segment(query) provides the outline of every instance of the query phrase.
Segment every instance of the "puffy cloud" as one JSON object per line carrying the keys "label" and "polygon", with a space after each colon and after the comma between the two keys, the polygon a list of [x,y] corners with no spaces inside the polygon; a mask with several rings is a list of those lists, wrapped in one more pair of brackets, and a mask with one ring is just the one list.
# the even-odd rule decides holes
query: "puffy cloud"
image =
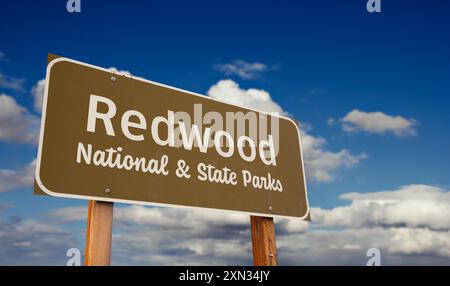
{"label": "puffy cloud", "polygon": [[[178,208],[147,207],[136,205],[130,206],[115,206],[114,213],[113,258],[113,264],[138,265],[210,265],[213,256],[215,265],[222,265],[226,264],[243,265],[251,264],[251,253],[250,220],[248,215],[206,210],[193,210]],[[87,220],[87,207],[69,207],[53,210],[46,215],[52,220],[56,220],[62,223]],[[306,231],[309,223],[299,220],[292,220],[284,219],[278,221],[277,227],[279,234],[292,233],[302,233]]]}
{"label": "puffy cloud", "polygon": [[108,68],[109,70],[110,71],[117,74],[122,75],[131,76],[131,73],[129,71],[125,70],[120,70],[115,67],[112,67]]}
{"label": "puffy cloud", "polygon": [[309,229],[309,222],[307,221],[302,220],[298,219],[277,219],[276,222],[277,222],[276,229],[277,235],[279,235],[283,236],[289,234],[299,234],[307,232]]}
{"label": "puffy cloud", "polygon": [[320,182],[331,182],[334,178],[334,172],[343,167],[345,168],[349,168],[357,164],[368,157],[365,153],[356,155],[352,154],[347,150],[343,149],[337,152],[333,152],[326,150],[323,148],[327,141],[321,137],[317,137],[310,135],[303,130],[301,135],[302,145],[302,150],[304,159],[306,175],[310,179]]}
{"label": "puffy cloud", "polygon": [[[74,247],[81,248],[80,239],[84,238],[84,233],[76,237],[56,223],[47,220],[43,222],[40,217],[33,219],[24,219],[19,216],[10,216],[4,218],[0,216],[0,265],[8,266],[21,265],[25,266],[30,265],[65,265],[67,260],[66,253],[67,249]],[[7,209],[15,208],[14,205],[7,204],[0,202],[0,213]],[[0,175],[0,187],[3,183]]]}
{"label": "puffy cloud", "polygon": [[[48,216],[55,219],[59,221],[69,222],[73,222],[87,220],[87,205],[88,203],[86,201],[86,206],[74,206],[61,208],[52,210],[47,213]],[[119,208],[115,207],[114,210],[114,216],[117,216],[117,212]]]}
{"label": "puffy cloud", "polygon": [[268,68],[266,64],[256,62],[254,63],[250,63],[243,60],[235,60],[230,63],[218,64],[214,65],[215,69],[223,73],[227,76],[231,76],[235,75],[243,79],[255,79],[259,77],[262,73],[268,70]]}
{"label": "puffy cloud", "polygon": [[[367,193],[347,193],[340,197],[346,200],[353,200],[349,206],[338,206],[326,211],[317,207],[311,210],[313,219],[311,223],[295,219],[276,219],[276,226],[279,260],[281,265],[365,265],[368,259],[366,253],[369,248],[378,248],[381,252],[382,265],[450,265],[450,226],[448,222],[449,192],[437,187],[422,185],[407,185],[396,190]],[[135,206],[116,206],[114,212],[113,264],[138,265],[208,265],[212,264],[225,265],[251,265],[251,241],[249,215],[245,215],[204,210],[191,210],[190,209]],[[71,207],[49,212],[49,217],[63,222],[86,219],[87,207]]]}
{"label": "puffy cloud", "polygon": [[[327,141],[322,138],[313,136],[307,133],[308,128],[302,128],[302,132],[301,136],[306,173],[309,179],[321,182],[328,182],[333,180],[334,176],[334,172],[343,167],[348,168],[355,165],[367,157],[365,154],[354,155],[345,149],[335,152],[328,151],[323,148]],[[221,80],[210,88],[207,94],[212,98],[231,103],[267,112],[276,112],[283,115],[289,114],[283,110],[277,103],[273,101],[269,93],[263,90],[253,89],[244,90],[240,88],[238,84],[231,80]],[[302,127],[309,125],[301,124]]]}
{"label": "puffy cloud", "polygon": [[161,235],[154,235],[160,230],[145,228],[137,229],[129,229],[134,235],[129,235],[125,232],[113,235],[113,246],[112,255],[113,265],[189,265],[193,266],[198,265],[251,265],[251,251],[250,234],[244,235],[238,235],[232,238],[212,238],[200,233],[196,236],[188,239],[184,237],[182,231],[175,231],[173,232],[163,231]]}
{"label": "puffy cloud", "polygon": [[34,109],[38,112],[42,112],[43,102],[45,87],[46,79],[41,79],[33,86],[32,90],[32,94],[34,98]]}
{"label": "puffy cloud", "polygon": [[[220,212],[201,210],[189,210],[174,208],[151,208],[139,206],[125,207],[115,214],[115,222],[120,229],[113,238],[113,242],[120,251],[116,260],[116,264],[137,264],[190,265],[231,264],[249,264],[251,256],[250,234],[248,229],[249,219],[248,215],[232,214],[227,214]],[[130,231],[134,233],[137,228],[139,235],[127,236]],[[212,262],[212,257],[217,258]],[[155,234],[156,229],[159,233]]]}
{"label": "puffy cloud", "polygon": [[376,227],[374,228],[315,229],[299,235],[288,235],[280,237],[277,241],[280,261],[285,265],[365,265],[369,258],[366,254],[368,249],[373,248],[379,249],[381,253],[381,265],[450,265],[450,231],[439,232],[423,228],[419,229],[403,228],[388,228]]}
{"label": "puffy cloud", "polygon": [[388,115],[382,112],[366,112],[354,109],[341,119],[343,130],[347,132],[363,131],[371,133],[382,134],[390,132],[399,137],[409,136],[413,136],[417,134],[416,130],[414,128],[416,121],[415,119],[409,119],[399,116],[394,116]]}
{"label": "puffy cloud", "polygon": [[313,219],[308,231],[299,235],[290,232],[279,238],[279,253],[286,264],[303,265],[364,265],[367,260],[366,253],[367,249],[374,247],[380,249],[382,257],[382,264],[389,265],[450,265],[450,222],[448,218],[450,214],[450,192],[439,187],[424,185],[407,185],[395,190],[366,193],[347,193],[340,196],[341,199],[351,201],[350,205],[337,207],[327,210],[312,207],[311,212]]}
{"label": "puffy cloud", "polygon": [[135,79],[145,80],[144,78],[131,74],[131,72],[127,70],[120,70],[115,67],[109,67],[108,70],[118,75],[129,77],[133,77]]}
{"label": "puffy cloud", "polygon": [[24,220],[19,217],[10,217],[6,219],[0,219],[0,255],[0,265],[65,265],[67,259],[66,254],[67,249],[80,244],[77,241],[68,231],[64,230],[60,227],[36,220]]}
{"label": "puffy cloud", "polygon": [[210,87],[207,93],[210,97],[218,100],[227,102],[266,112],[276,112],[280,114],[286,114],[278,104],[272,100],[270,94],[266,91],[260,89],[256,89],[252,88],[246,90],[240,88],[238,84],[232,80],[222,80]]}
{"label": "puffy cloud", "polygon": [[29,113],[25,108],[20,105],[10,96],[1,93],[0,98],[0,141],[27,143],[37,143],[40,122],[39,118]]}
{"label": "puffy cloud", "polygon": [[[235,264],[251,264],[251,254],[250,233],[248,227],[250,220],[248,215],[232,214],[215,211],[199,210],[191,210],[176,208],[147,207],[136,205],[131,206],[115,206],[114,211],[114,227],[112,256],[114,265],[124,264],[129,265],[211,265],[211,257],[215,258],[213,264],[217,265],[234,263]],[[47,216],[51,220],[56,220],[60,222],[72,222],[86,219],[87,207],[69,207],[59,209],[49,212]]]}
{"label": "puffy cloud", "polygon": [[[159,207],[147,207],[139,205],[132,205],[125,207],[115,207],[114,212],[114,217],[115,223],[132,223],[142,225],[152,226],[164,228],[172,228],[176,226],[181,226],[186,229],[191,228],[206,228],[217,225],[227,225],[238,226],[249,222],[248,216],[240,214],[224,214],[224,212],[204,210],[192,210],[179,208]],[[87,207],[82,207],[68,207],[54,210],[48,213],[49,216],[55,219],[66,221],[75,221],[87,219]]]}
{"label": "puffy cloud", "polygon": [[0,169],[0,193],[26,187],[31,187],[34,182],[34,176],[36,164],[36,160],[34,160],[24,167],[17,169],[13,170],[7,169]]}
{"label": "puffy cloud", "polygon": [[17,78],[8,76],[4,74],[0,71],[0,88],[2,88],[17,91],[23,91],[24,89],[23,84],[24,86],[25,80],[26,79],[21,78]]}
{"label": "puffy cloud", "polygon": [[350,205],[336,208],[330,210],[314,209],[314,218],[317,223],[327,226],[343,226],[353,228],[376,226],[387,227],[404,226],[413,228],[422,227],[437,230],[450,230],[450,192],[437,187],[425,185],[406,185],[397,190],[377,192],[373,193],[347,193],[340,196],[340,199],[351,200]]}

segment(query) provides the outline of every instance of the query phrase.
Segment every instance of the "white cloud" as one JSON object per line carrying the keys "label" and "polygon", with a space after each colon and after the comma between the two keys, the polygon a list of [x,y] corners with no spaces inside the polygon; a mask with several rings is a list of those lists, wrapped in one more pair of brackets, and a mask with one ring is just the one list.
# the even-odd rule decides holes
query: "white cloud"
{"label": "white cloud", "polygon": [[[186,229],[193,228],[198,230],[221,225],[239,226],[248,223],[249,219],[247,215],[229,213],[225,214],[219,211],[201,210],[192,210],[168,207],[147,207],[139,205],[133,205],[124,207],[116,207],[114,211],[114,217],[115,223],[128,223],[165,228],[181,227]],[[48,213],[50,217],[66,221],[72,221],[83,220],[87,218],[87,207],[67,207],[54,210]]]}
{"label": "white cloud", "polygon": [[[250,219],[248,215],[206,210],[191,210],[176,208],[147,207],[136,205],[130,206],[115,206],[114,211],[113,263],[129,265],[211,265],[227,265],[244,265],[251,263],[251,254]],[[84,221],[87,217],[87,207],[68,207],[55,210],[48,213],[48,218],[62,222]],[[306,232],[309,223],[299,220],[282,220],[278,221],[277,228],[280,233],[297,233]]]}
{"label": "white cloud", "polygon": [[144,78],[131,74],[131,72],[127,70],[120,70],[115,67],[109,67],[108,70],[118,75],[129,77],[131,77],[135,79],[145,80]]}
{"label": "white cloud", "polygon": [[259,77],[262,73],[268,70],[268,68],[266,64],[256,62],[254,63],[250,63],[243,60],[235,60],[230,63],[218,64],[214,65],[215,69],[223,73],[227,76],[231,76],[236,75],[243,79],[255,79]]}
{"label": "white cloud", "polygon": [[[86,201],[86,206],[77,206],[67,207],[56,209],[53,210],[48,212],[48,215],[53,218],[64,221],[65,222],[69,222],[82,221],[87,219],[87,203]],[[117,211],[121,208],[114,207],[114,216],[117,216]]]}
{"label": "white cloud", "polygon": [[[136,205],[130,206],[114,206],[114,228],[112,258],[115,265],[123,264],[128,265],[207,265],[211,264],[211,257],[215,258],[213,264],[217,265],[233,263],[247,264],[251,263],[250,236],[248,227],[250,220],[248,215],[224,213],[219,211],[191,210],[176,208],[147,207]],[[63,223],[86,220],[87,208],[83,206],[63,208],[51,211],[47,215],[50,220],[55,220]]]}
{"label": "white cloud", "polygon": [[368,193],[346,193],[339,197],[345,200],[351,200],[350,205],[337,207],[327,210],[316,208],[311,209],[312,222],[308,231],[299,235],[288,233],[278,240],[280,256],[289,264],[326,265],[364,265],[367,260],[365,253],[367,249],[375,247],[381,250],[383,264],[396,265],[425,265],[450,264],[450,197],[450,192],[438,187],[426,185],[407,185],[394,190]]}
{"label": "white cloud", "polygon": [[302,220],[298,219],[276,219],[276,229],[277,235],[298,234],[304,233],[308,231],[309,229],[309,222],[307,221]]}
{"label": "white cloud", "polygon": [[[367,157],[365,154],[354,155],[345,149],[335,152],[328,151],[323,148],[326,143],[325,139],[319,137],[315,137],[307,133],[307,128],[302,128],[302,132],[301,136],[306,173],[309,179],[321,182],[328,182],[333,180],[335,171],[343,167],[348,168],[355,165]],[[221,80],[210,88],[207,94],[212,98],[238,105],[244,106],[250,108],[267,112],[276,112],[283,115],[289,114],[282,109],[280,105],[273,101],[270,95],[267,91],[252,88],[247,90],[241,89],[238,84],[231,80]],[[307,125],[301,124],[302,127]]]}
{"label": "white cloud", "polygon": [[450,265],[450,231],[437,232],[424,228],[419,229],[401,228],[377,228],[363,228],[312,230],[298,235],[286,235],[277,239],[279,259],[286,265],[355,265],[364,266],[367,261],[366,251],[371,248],[378,248],[381,253],[381,265]]}
{"label": "white cloud", "polygon": [[[234,214],[226,214],[222,212],[199,210],[189,210],[174,208],[151,208],[139,206],[131,206],[118,211],[114,221],[123,230],[112,239],[119,249],[127,251],[117,257],[116,264],[130,264],[127,253],[133,253],[130,260],[138,264],[191,265],[202,265],[211,264],[216,265],[233,263],[246,264],[250,257],[250,236],[248,228],[249,220],[248,215]],[[136,235],[132,237],[126,235],[126,232],[139,228],[141,236]],[[157,229],[160,235],[149,235]],[[138,226],[130,226],[130,222],[135,224]],[[214,262],[211,262],[211,257],[215,257]],[[138,250],[143,249],[147,254]],[[149,257],[148,253],[155,253]],[[242,237],[248,238],[243,241]]]}
{"label": "white cloud", "polygon": [[436,230],[450,230],[450,192],[447,192],[440,188],[426,185],[406,185],[397,190],[369,193],[347,193],[340,196],[341,199],[352,200],[350,205],[327,210],[315,209],[314,214],[314,219],[322,225],[331,226],[343,226],[353,228],[376,226],[394,227],[397,226],[405,226],[413,228],[424,227]]}
{"label": "white cloud", "polygon": [[[364,265],[367,261],[366,250],[373,247],[380,249],[382,265],[423,265],[450,264],[449,192],[440,188],[424,185],[407,185],[396,190],[368,193],[348,193],[341,196],[342,199],[353,200],[349,206],[340,206],[327,210],[312,208],[312,223],[294,219],[276,219],[276,232],[280,265]],[[113,263],[129,265],[244,265],[251,264],[251,241],[249,216],[205,210],[189,210],[177,208],[159,208],[132,205],[134,206],[116,206],[114,212]],[[49,212],[49,218],[67,222],[86,219],[87,207],[71,207]]]}
{"label": "white cloud", "polygon": [[36,163],[34,160],[27,165],[18,169],[13,170],[7,169],[0,169],[0,193],[16,189],[27,187],[31,187],[34,182],[34,175]]}
{"label": "white cloud", "polygon": [[32,94],[34,98],[34,109],[38,112],[42,112],[43,102],[45,87],[46,79],[41,79],[33,86],[32,90]]}
{"label": "white cloud", "polygon": [[0,265],[5,265],[9,266],[18,265],[64,265],[67,259],[66,254],[67,249],[78,245],[75,238],[67,231],[58,226],[53,225],[36,220],[24,220],[19,217],[15,216],[5,219],[0,218],[0,254]]}
{"label": "white cloud", "polygon": [[1,93],[0,98],[0,141],[27,143],[37,143],[40,122],[39,118],[29,113],[25,108],[21,106],[10,96]]}
{"label": "white cloud", "polygon": [[[130,206],[115,206],[114,213],[113,259],[114,264],[137,265],[145,264],[158,265],[211,265],[211,258],[214,257],[214,265],[232,264],[236,265],[251,264],[250,219],[248,215],[206,210],[191,210],[176,208],[147,207],[136,205]],[[47,214],[49,218],[62,222],[86,221],[88,208],[84,207],[67,207],[51,211]],[[278,221],[277,226],[279,233],[302,233],[308,229],[308,223],[304,221],[283,219]]]}
{"label": "white cloud", "polygon": [[269,93],[264,90],[251,88],[246,90],[241,88],[237,83],[232,80],[221,80],[210,88],[207,93],[208,96],[215,99],[250,108],[266,112],[277,112],[280,114],[286,114],[282,109],[277,103],[273,101]]}
{"label": "white cloud", "polygon": [[[219,211],[197,210],[190,210],[177,208],[149,207],[138,205],[132,205],[127,207],[116,207],[114,211],[114,218],[116,223],[132,223],[165,228],[170,228],[180,225],[187,228],[207,228],[210,226],[226,224],[227,225],[240,225],[248,222],[248,216],[240,214],[225,214]],[[67,207],[50,211],[49,215],[54,218],[66,221],[72,221],[83,220],[87,218],[87,211],[86,207]]]}
{"label": "white cloud", "polygon": [[344,149],[337,152],[333,152],[326,150],[322,147],[326,144],[326,140],[320,137],[315,137],[310,135],[303,131],[301,135],[302,145],[302,150],[304,159],[306,175],[310,179],[320,182],[331,182],[334,178],[334,172],[343,167],[345,168],[349,168],[357,164],[361,161],[367,158],[367,155],[363,153],[358,155],[351,154],[348,150]]}
{"label": "white cloud", "polygon": [[390,132],[399,137],[409,136],[413,136],[417,134],[416,130],[414,128],[416,121],[415,119],[409,119],[399,116],[393,116],[380,112],[366,112],[354,109],[341,119],[343,130],[347,132],[363,131],[371,133],[382,134]]}
{"label": "white cloud", "polygon": [[0,88],[2,88],[17,91],[22,91],[24,90],[23,85],[25,83],[25,79],[12,77],[8,76],[4,74],[0,71]]}
{"label": "white cloud", "polygon": [[117,74],[122,75],[131,76],[131,72],[130,72],[126,70],[120,70],[115,67],[112,67],[108,68],[109,70],[110,71]]}

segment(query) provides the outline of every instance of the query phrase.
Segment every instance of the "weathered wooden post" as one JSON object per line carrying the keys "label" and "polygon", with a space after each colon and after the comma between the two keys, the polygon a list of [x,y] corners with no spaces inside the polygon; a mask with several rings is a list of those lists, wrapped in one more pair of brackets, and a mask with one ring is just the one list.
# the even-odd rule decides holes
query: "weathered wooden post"
{"label": "weathered wooden post", "polygon": [[253,254],[253,258],[254,266],[277,266],[277,254],[276,243],[275,230],[273,218],[268,217],[250,216],[251,224],[252,244]]}
{"label": "weathered wooden post", "polygon": [[109,266],[111,262],[111,249],[112,233],[113,211],[113,202],[94,201],[92,200],[88,202],[88,217],[87,224],[86,243],[85,266]]}

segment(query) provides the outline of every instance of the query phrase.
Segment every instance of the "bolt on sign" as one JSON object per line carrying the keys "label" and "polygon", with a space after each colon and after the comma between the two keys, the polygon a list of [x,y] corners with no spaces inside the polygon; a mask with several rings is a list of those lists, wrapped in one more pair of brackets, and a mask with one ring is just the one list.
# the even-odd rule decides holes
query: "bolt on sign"
{"label": "bolt on sign", "polygon": [[166,206],[167,205],[214,209],[248,213],[253,215],[307,218],[309,213],[299,130],[297,123],[291,119],[222,102],[197,94],[129,75],[119,74],[109,70],[61,57],[50,56],[47,71],[36,175],[35,193],[44,193],[53,196],[115,202]]}

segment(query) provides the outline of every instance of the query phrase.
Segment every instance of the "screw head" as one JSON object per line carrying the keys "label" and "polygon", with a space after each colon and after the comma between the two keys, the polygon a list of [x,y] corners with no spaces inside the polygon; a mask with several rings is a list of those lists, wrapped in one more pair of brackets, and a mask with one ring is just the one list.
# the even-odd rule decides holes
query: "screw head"
{"label": "screw head", "polygon": [[117,78],[115,76],[111,76],[111,81],[116,82]]}
{"label": "screw head", "polygon": [[107,194],[109,194],[111,191],[111,189],[107,188],[106,188],[104,192]]}

